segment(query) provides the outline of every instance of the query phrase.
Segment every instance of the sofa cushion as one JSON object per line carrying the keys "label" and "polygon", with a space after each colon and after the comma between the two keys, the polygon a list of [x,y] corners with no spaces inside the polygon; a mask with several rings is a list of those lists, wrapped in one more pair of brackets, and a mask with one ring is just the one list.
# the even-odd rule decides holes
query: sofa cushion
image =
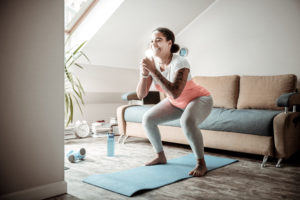
{"label": "sofa cushion", "polygon": [[273,118],[282,111],[268,110],[244,109],[238,110],[240,109],[225,109],[215,108],[199,127],[199,128],[208,130],[223,131],[243,133],[264,136],[273,136]]}
{"label": "sofa cushion", "polygon": [[[239,110],[237,109],[233,109],[213,108],[209,116],[203,122],[199,127],[200,129],[220,131],[235,132],[241,133],[258,135],[265,136],[273,136],[273,118],[281,111],[269,110],[260,110],[248,109],[250,110],[243,109]],[[125,110],[124,117],[125,121],[141,123],[143,115],[152,106],[148,105],[144,105],[142,106],[133,106],[129,107]],[[178,119],[168,122],[160,124],[162,125],[180,127],[180,120]]]}
{"label": "sofa cushion", "polygon": [[231,75],[231,76],[197,76],[193,78],[194,82],[206,88],[211,94],[213,98],[214,103],[213,107],[230,108],[236,108],[239,90],[239,76],[235,75]]}
{"label": "sofa cushion", "polygon": [[240,76],[240,91],[239,95],[237,109],[269,109],[278,110],[283,109],[276,106],[276,101],[279,96],[285,93],[295,92],[296,86],[297,76],[290,74],[285,75],[269,76]]}

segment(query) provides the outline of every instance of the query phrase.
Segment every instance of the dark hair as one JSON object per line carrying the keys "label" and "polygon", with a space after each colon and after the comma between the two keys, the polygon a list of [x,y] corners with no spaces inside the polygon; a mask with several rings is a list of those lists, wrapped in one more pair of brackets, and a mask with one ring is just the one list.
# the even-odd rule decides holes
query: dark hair
{"label": "dark hair", "polygon": [[158,27],[160,28],[156,28],[153,32],[157,31],[162,33],[166,38],[167,41],[171,40],[172,41],[171,52],[171,53],[175,53],[179,51],[180,47],[178,44],[175,44],[175,38],[174,34],[170,29],[162,27]]}

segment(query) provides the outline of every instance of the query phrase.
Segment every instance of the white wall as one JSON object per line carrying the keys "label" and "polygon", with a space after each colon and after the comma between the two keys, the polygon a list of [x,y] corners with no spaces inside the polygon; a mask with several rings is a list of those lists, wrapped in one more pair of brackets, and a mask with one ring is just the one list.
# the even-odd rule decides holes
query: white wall
{"label": "white wall", "polygon": [[84,51],[88,54],[92,61],[91,64],[124,68],[136,68],[139,64],[140,59],[145,56],[144,53],[151,39],[151,33],[156,27],[166,26],[170,28],[176,33],[177,33],[211,4],[215,0],[190,0],[186,1],[182,0],[125,0],[116,10],[97,32],[84,48]]}
{"label": "white wall", "polygon": [[[300,87],[300,25],[299,21],[300,17],[300,0],[218,0],[216,1],[204,1],[201,8],[208,8],[202,13],[203,9],[198,9],[198,17],[194,18],[190,18],[190,24],[181,27],[185,27],[181,31],[175,30],[176,36],[176,41],[182,46],[188,47],[190,51],[188,58],[192,66],[191,71],[193,76],[200,75],[212,76],[237,74],[242,75],[272,75],[292,73],[298,75],[298,87]],[[135,89],[138,77],[136,70],[126,73],[120,69],[116,68],[108,69],[112,66],[119,66],[119,63],[125,55],[135,62],[124,62],[123,67],[129,67],[134,68],[137,64],[127,64],[138,62],[141,57],[141,53],[134,53],[126,50],[126,54],[115,51],[98,42],[104,40],[111,46],[111,44],[122,46],[124,40],[122,36],[118,42],[109,42],[109,35],[112,32],[107,30],[103,27],[107,34],[100,41],[101,29],[97,34],[100,38],[95,37],[86,47],[87,54],[91,56],[92,63],[96,63],[100,60],[112,64],[105,67],[96,65],[81,72],[81,77],[87,91],[110,92],[119,92],[134,91]],[[106,102],[101,105],[87,105],[84,118],[76,114],[75,119],[87,119],[88,121],[100,119],[108,119],[110,115],[114,115],[116,107],[123,102],[115,102],[115,96],[110,99],[116,103],[113,105]],[[118,16],[108,21],[106,26],[117,26],[121,21],[124,12],[118,11]],[[114,59],[102,55],[113,52]],[[174,21],[165,24],[170,24],[171,28],[174,26]],[[135,49],[134,45],[130,45],[130,48]],[[152,19],[150,13],[148,19]],[[121,9],[126,5],[123,3]],[[131,30],[129,24],[127,29]],[[132,12],[130,16],[135,15]],[[144,37],[142,33],[140,37]],[[147,42],[145,38],[143,42]],[[133,38],[140,38],[136,36]]]}
{"label": "white wall", "polygon": [[83,116],[77,108],[74,111],[74,121],[81,120],[85,120],[89,123],[99,120],[104,120],[108,121],[112,117],[116,117],[116,110],[118,106],[129,103],[126,101],[121,100],[121,95],[127,92],[136,90],[136,86],[139,80],[139,71],[136,69],[130,69],[114,67],[100,66],[99,65],[83,64],[84,69],[76,68],[72,70],[78,77],[81,82],[86,94],[84,97],[85,104],[82,108],[83,112]]}
{"label": "white wall", "polygon": [[71,38],[70,45],[71,47],[80,44],[85,41],[91,39],[94,35],[99,29],[107,20],[114,12],[124,0],[98,0],[98,1],[94,7],[90,10],[87,16],[85,16],[84,20],[81,21],[79,25],[74,31]]}
{"label": "white wall", "polygon": [[191,62],[193,75],[209,75],[207,76],[238,74],[241,75],[273,75],[291,73],[296,74],[300,80],[300,61],[299,57],[300,53],[300,0],[216,0],[205,12],[200,15],[189,25],[177,35],[177,39],[180,45],[188,47],[190,51],[188,58]]}
{"label": "white wall", "polygon": [[35,0],[20,1],[16,0],[3,0],[0,7],[0,30],[1,45],[0,64],[1,68],[0,77],[0,89],[1,93],[0,106],[0,150],[1,154],[0,171],[0,199],[40,199],[66,192],[66,184],[64,180],[64,139],[63,135],[64,125],[64,70],[63,66],[64,58],[64,2],[60,0],[45,1]]}
{"label": "white wall", "polygon": [[83,64],[83,69],[77,68],[72,68],[72,72],[74,72],[79,78],[85,90],[89,92],[127,92],[128,90],[135,89],[136,84],[138,81],[139,76],[138,66],[136,66],[136,69],[131,69],[121,68],[110,66],[111,67],[106,66],[102,66],[89,64]]}
{"label": "white wall", "polygon": [[[151,37],[151,33],[154,28],[168,25],[175,33],[179,31],[184,27],[202,11],[206,9],[214,0],[190,0],[187,2],[180,0],[124,0],[126,1],[117,0],[120,5],[105,23],[99,22],[102,26],[83,49],[90,59],[92,65],[86,65],[84,70],[77,70],[76,72],[83,84],[83,86],[87,93],[86,97],[87,103],[83,110],[85,116],[81,116],[79,110],[75,110],[74,117],[74,121],[86,119],[89,122],[102,119],[107,120],[111,117],[116,116],[116,111],[117,107],[123,104],[128,104],[120,99],[122,94],[129,91],[135,91],[139,76],[138,71],[140,59],[144,56],[144,52]],[[83,23],[74,36],[79,35],[84,35],[81,30],[86,27]],[[98,96],[98,102],[95,100],[91,103],[91,92],[93,96]],[[166,12],[166,8],[172,8],[171,12]],[[82,63],[87,63],[83,59]],[[104,5],[107,0],[102,4]]]}

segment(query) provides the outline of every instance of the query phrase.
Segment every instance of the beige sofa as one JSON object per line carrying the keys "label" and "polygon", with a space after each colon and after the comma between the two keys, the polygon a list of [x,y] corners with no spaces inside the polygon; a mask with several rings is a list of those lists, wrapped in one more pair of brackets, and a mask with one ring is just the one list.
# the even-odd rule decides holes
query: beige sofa
{"label": "beige sofa", "polygon": [[[300,94],[296,92],[297,76],[290,74],[285,75],[269,76],[237,76],[239,75],[210,77],[200,76],[194,77],[194,81],[208,89],[211,93],[214,100],[214,107],[209,117],[203,123],[205,127],[200,128],[202,132],[205,147],[262,155],[264,156],[262,167],[264,167],[269,156],[279,158],[276,167],[279,167],[282,160],[287,158],[300,149],[300,114],[299,110],[300,100]],[[144,111],[151,107],[151,105],[136,105],[129,104],[118,107],[117,114],[120,135],[126,140],[127,136],[142,137],[147,137],[140,122]],[[163,141],[185,144],[189,144],[188,143],[180,127],[173,124],[161,124],[159,127]],[[128,93],[122,98],[129,101],[138,99],[135,93]],[[148,102],[151,97],[147,96]],[[260,133],[265,131],[270,133]],[[264,118],[265,114],[269,116]],[[162,94],[159,95],[163,98]]]}

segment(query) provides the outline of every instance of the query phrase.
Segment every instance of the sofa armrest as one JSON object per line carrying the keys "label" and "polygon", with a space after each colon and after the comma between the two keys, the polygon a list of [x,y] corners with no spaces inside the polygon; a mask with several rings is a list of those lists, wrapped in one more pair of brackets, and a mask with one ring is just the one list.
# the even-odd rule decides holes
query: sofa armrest
{"label": "sofa armrest", "polygon": [[121,96],[121,99],[125,101],[136,100],[140,100],[137,95],[136,92],[128,92],[124,94]]}
{"label": "sofa armrest", "polygon": [[[143,104],[155,104],[159,102],[160,102],[160,95],[158,91],[149,91],[147,96],[143,98]],[[123,94],[121,98],[123,98],[121,99],[127,101],[136,100],[140,100],[137,95],[136,92],[130,92]]]}
{"label": "sofa armrest", "polygon": [[288,107],[296,105],[300,105],[300,93],[294,92],[292,93],[287,93],[280,96],[277,100],[277,106],[282,107]]}
{"label": "sofa armrest", "polygon": [[274,119],[273,123],[274,133],[274,137],[275,151],[276,157],[281,158],[287,158],[297,151],[300,150],[300,113],[298,112],[290,112],[288,113],[281,113],[277,115]]}
{"label": "sofa armrest", "polygon": [[118,124],[119,134],[122,135],[126,135],[126,122],[124,118],[124,114],[126,109],[131,106],[136,106],[134,105],[121,105],[123,106],[119,106],[117,109],[117,118]]}

